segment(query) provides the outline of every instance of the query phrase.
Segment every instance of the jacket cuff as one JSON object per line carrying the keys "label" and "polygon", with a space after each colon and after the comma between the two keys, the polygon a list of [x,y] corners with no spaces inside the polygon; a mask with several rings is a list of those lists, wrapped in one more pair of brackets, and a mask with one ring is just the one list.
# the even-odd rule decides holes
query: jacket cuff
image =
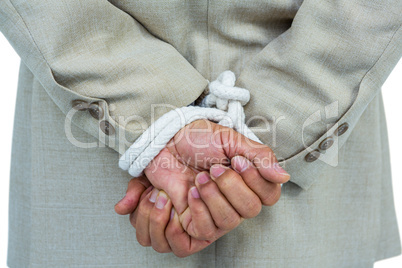
{"label": "jacket cuff", "polygon": [[341,156],[340,151],[351,134],[354,128],[358,123],[360,118],[368,105],[380,91],[382,85],[392,70],[392,66],[396,65],[402,54],[402,46],[399,44],[402,39],[402,27],[400,27],[393,37],[387,48],[377,62],[367,73],[362,80],[355,101],[351,106],[328,131],[313,143],[300,152],[290,157],[280,161],[281,166],[285,168],[291,175],[290,181],[296,184],[305,190],[308,190],[320,176],[320,172],[326,164],[335,167],[337,166]]}

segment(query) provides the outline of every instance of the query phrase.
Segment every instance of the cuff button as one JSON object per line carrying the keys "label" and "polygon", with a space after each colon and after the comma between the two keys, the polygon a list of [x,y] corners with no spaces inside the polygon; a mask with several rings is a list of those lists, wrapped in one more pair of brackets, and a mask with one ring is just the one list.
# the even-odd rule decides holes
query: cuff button
{"label": "cuff button", "polygon": [[72,102],[72,106],[75,110],[82,111],[87,110],[89,106],[88,102],[81,100],[73,100]]}
{"label": "cuff button", "polygon": [[324,150],[326,150],[330,148],[334,143],[334,139],[331,137],[329,137],[325,139],[320,143],[319,148],[319,149]]}
{"label": "cuff button", "polygon": [[344,123],[338,127],[334,132],[334,135],[339,136],[343,135],[349,128],[349,124],[348,123]]}
{"label": "cuff button", "polygon": [[115,133],[115,129],[114,128],[108,121],[104,120],[100,122],[100,128],[102,131],[104,133],[109,136],[109,135],[113,135]]}
{"label": "cuff button", "polygon": [[88,110],[91,116],[94,118],[99,120],[103,118],[104,114],[103,110],[99,105],[98,103],[91,103],[89,106]]}
{"label": "cuff button", "polygon": [[320,156],[320,152],[317,150],[315,150],[311,152],[306,155],[305,160],[308,162],[312,162],[316,161],[319,157]]}

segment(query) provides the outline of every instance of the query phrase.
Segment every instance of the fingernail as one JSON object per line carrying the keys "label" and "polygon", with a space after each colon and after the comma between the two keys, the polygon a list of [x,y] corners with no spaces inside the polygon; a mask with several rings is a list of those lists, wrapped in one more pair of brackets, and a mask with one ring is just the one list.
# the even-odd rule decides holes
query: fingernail
{"label": "fingernail", "polygon": [[196,187],[192,187],[190,190],[193,197],[197,199],[200,198],[200,195]]}
{"label": "fingernail", "polygon": [[278,173],[282,175],[290,175],[278,164],[280,163],[274,163],[273,168],[274,166],[274,170]]}
{"label": "fingernail", "polygon": [[164,192],[160,192],[157,199],[156,204],[156,208],[161,209],[166,205],[167,201],[168,201],[167,196]]}
{"label": "fingernail", "polygon": [[223,174],[226,170],[226,168],[225,168],[221,165],[213,165],[210,169],[210,174],[211,172],[212,176],[216,178]]}
{"label": "fingernail", "polygon": [[240,173],[246,170],[250,165],[250,161],[244,157],[239,156],[235,156],[237,157],[234,157],[232,163],[233,161],[234,166],[233,167],[235,170],[236,171]]}
{"label": "fingernail", "polygon": [[197,176],[197,181],[199,184],[203,184],[207,183],[210,179],[210,178],[207,173],[199,173]]}
{"label": "fingernail", "polygon": [[170,220],[172,220],[173,219],[175,212],[174,208],[171,209]]}
{"label": "fingernail", "polygon": [[158,195],[159,191],[158,189],[153,189],[153,190],[149,199],[150,202],[155,203],[156,199]]}

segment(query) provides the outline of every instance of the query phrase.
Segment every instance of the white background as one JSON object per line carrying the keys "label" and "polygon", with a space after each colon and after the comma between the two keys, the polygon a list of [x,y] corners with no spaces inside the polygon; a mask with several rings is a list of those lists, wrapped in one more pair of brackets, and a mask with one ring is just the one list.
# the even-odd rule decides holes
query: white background
{"label": "white background", "polygon": [[[8,217],[8,200],[9,178],[12,132],[16,93],[19,63],[19,58],[7,41],[0,33],[0,85],[1,99],[0,110],[1,120],[0,139],[1,143],[0,156],[0,267],[6,267],[7,241]],[[402,150],[402,130],[400,117],[402,109],[401,101],[402,95],[402,59],[383,86],[383,92],[389,130],[389,134],[391,150],[391,155],[395,200],[396,208],[399,221],[399,227],[402,231],[402,195],[397,194],[402,192],[402,164],[400,163]],[[402,267],[402,256],[401,256],[376,263],[375,268],[398,268]]]}

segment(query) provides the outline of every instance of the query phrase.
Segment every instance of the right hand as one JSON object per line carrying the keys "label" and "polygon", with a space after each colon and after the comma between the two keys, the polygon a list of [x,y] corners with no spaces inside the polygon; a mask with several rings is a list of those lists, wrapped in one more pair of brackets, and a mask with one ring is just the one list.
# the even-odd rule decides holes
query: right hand
{"label": "right hand", "polygon": [[[137,239],[142,246],[152,246],[155,251],[162,253],[171,252],[180,257],[185,257],[195,253],[203,249],[222,236],[237,227],[245,219],[239,211],[245,211],[250,210],[252,214],[257,214],[261,208],[261,203],[257,195],[252,192],[248,194],[243,191],[243,185],[239,183],[242,179],[241,176],[231,169],[227,168],[223,174],[216,178],[210,178],[207,172],[198,173],[196,180],[196,187],[192,187],[188,194],[188,202],[189,206],[183,214],[190,213],[189,221],[181,222],[181,217],[172,207],[172,203],[165,192],[157,190],[151,186],[143,192],[140,202],[136,210],[130,214],[130,218],[131,224],[137,229]],[[128,192],[131,193],[135,191],[136,186],[143,185],[139,182],[145,178],[134,178],[129,186]],[[222,182],[231,182],[222,189]],[[202,184],[198,183],[199,179],[205,183]],[[152,195],[157,198],[151,198]]]}
{"label": "right hand", "polygon": [[[241,174],[244,180],[243,185],[255,192],[264,205],[272,205],[279,199],[281,189],[280,184],[288,181],[290,177],[279,165],[274,153],[268,146],[260,144],[249,139],[230,128],[222,126],[206,120],[198,120],[182,128],[172,139],[169,143],[153,160],[143,172],[154,187],[164,191],[170,196],[174,207],[178,214],[182,214],[187,207],[187,194],[190,188],[195,185],[195,178],[198,173],[211,170],[211,175],[214,176],[213,172],[219,173],[219,168],[214,164],[230,165]],[[235,156],[244,156],[240,158]]]}
{"label": "right hand", "polygon": [[[259,144],[248,139],[231,129],[223,127],[205,120],[200,120],[193,123],[184,128],[173,138],[171,142],[154,160],[147,168],[145,173],[153,185],[160,189],[164,189],[170,197],[185,231],[195,238],[211,240],[216,239],[221,233],[203,229],[197,229],[200,224],[196,225],[191,212],[187,207],[188,197],[188,191],[195,183],[195,176],[205,170],[210,172],[222,195],[229,200],[231,207],[238,213],[241,218],[250,218],[256,216],[261,209],[261,205],[273,205],[278,201],[280,194],[280,183],[284,183],[289,179],[289,175],[277,165],[277,161],[269,147]],[[137,206],[141,194],[150,184],[145,176],[138,179],[134,179],[130,182],[127,196],[117,203],[115,209],[118,214],[131,214]],[[232,171],[232,176],[217,176],[223,171],[228,172],[229,168],[214,163],[222,163],[230,161],[232,167],[242,176],[234,176]],[[220,222],[214,218],[216,229],[233,229],[236,225],[236,218],[228,228],[227,223]],[[137,230],[137,236],[144,246],[150,244],[150,239],[141,237],[141,232]],[[238,197],[248,197],[244,201],[234,198],[227,198],[232,192]],[[195,141],[197,145],[208,145],[201,148],[192,145]],[[194,159],[197,154],[201,155],[201,159]],[[150,215],[144,212],[145,218]],[[163,163],[161,159],[169,160]],[[233,186],[238,186],[234,192]],[[203,130],[195,132],[194,129]],[[156,196],[152,198],[154,202]]]}

